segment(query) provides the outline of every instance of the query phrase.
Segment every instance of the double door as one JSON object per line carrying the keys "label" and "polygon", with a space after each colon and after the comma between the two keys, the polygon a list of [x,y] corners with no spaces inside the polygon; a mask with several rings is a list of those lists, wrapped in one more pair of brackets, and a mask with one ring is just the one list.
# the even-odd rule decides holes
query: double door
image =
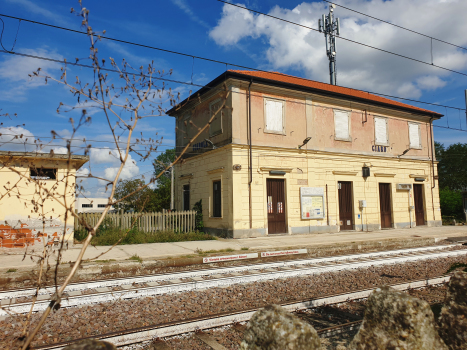
{"label": "double door", "polygon": [[352,182],[344,181],[340,181],[342,182],[338,182],[338,189],[339,211],[340,231],[347,230],[354,230],[353,214],[353,210],[352,201],[353,203],[352,194]]}
{"label": "double door", "polygon": [[287,233],[286,226],[286,217],[285,212],[286,208],[285,195],[285,183],[284,179],[267,179],[267,200],[268,230],[268,234],[281,233]]}
{"label": "double door", "polygon": [[423,196],[423,185],[419,184],[414,184],[413,186],[414,198],[415,214],[416,222],[416,226],[420,226],[425,225],[425,212]]}
{"label": "double door", "polygon": [[391,200],[391,188],[389,183],[379,183],[380,206],[381,228],[391,228],[392,226]]}

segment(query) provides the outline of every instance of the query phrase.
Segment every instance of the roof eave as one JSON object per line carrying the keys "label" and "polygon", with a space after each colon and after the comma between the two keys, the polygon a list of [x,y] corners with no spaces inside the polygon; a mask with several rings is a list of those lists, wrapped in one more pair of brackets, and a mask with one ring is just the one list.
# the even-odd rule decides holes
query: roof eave
{"label": "roof eave", "polygon": [[[198,95],[200,96],[219,84],[220,82],[225,81],[229,78],[235,78],[246,81],[261,82],[268,85],[279,86],[296,89],[297,90],[306,91],[328,96],[342,97],[356,101],[379,106],[383,106],[387,108],[425,115],[435,119],[440,119],[444,115],[431,111],[426,111],[415,109],[409,107],[399,106],[388,103],[381,102],[353,96],[351,95],[309,87],[297,84],[290,83],[244,74],[237,72],[227,71],[217,77],[208,84],[200,89],[188,98],[181,102],[179,105],[182,105],[188,102],[192,96]],[[174,116],[178,110],[176,106],[166,112],[167,115]]]}

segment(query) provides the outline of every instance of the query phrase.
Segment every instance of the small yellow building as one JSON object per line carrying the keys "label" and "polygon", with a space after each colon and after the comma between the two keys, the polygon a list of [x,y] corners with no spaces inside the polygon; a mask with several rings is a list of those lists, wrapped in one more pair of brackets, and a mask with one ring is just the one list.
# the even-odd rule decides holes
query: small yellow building
{"label": "small yellow building", "polygon": [[[408,228],[422,225],[435,226],[441,225],[436,163],[434,157],[432,121],[443,117],[437,113],[357,90],[322,83],[282,74],[253,71],[227,71],[167,113],[176,118],[176,145],[178,154],[188,146],[181,162],[175,165],[175,208],[179,210],[191,209],[196,201],[202,200],[204,224],[207,232],[226,237],[254,237],[272,234],[297,234],[323,232],[337,232],[343,230],[369,231],[385,228]],[[193,138],[211,119],[209,127],[197,137]]]}
{"label": "small yellow building", "polygon": [[70,212],[66,215],[66,210],[61,203],[65,203],[74,212],[76,172],[89,159],[87,156],[25,152],[16,152],[0,151],[0,247],[7,248],[22,247],[35,244],[49,244],[59,240],[64,233],[66,240],[73,240],[73,234],[74,218]]}

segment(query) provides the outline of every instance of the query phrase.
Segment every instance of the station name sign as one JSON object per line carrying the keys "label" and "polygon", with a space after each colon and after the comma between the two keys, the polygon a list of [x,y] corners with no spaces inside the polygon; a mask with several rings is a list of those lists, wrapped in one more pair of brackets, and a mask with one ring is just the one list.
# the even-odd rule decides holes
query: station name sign
{"label": "station name sign", "polygon": [[281,256],[285,255],[300,254],[305,254],[307,253],[307,249],[298,249],[294,250],[276,251],[267,252],[263,252],[261,253],[261,257]]}

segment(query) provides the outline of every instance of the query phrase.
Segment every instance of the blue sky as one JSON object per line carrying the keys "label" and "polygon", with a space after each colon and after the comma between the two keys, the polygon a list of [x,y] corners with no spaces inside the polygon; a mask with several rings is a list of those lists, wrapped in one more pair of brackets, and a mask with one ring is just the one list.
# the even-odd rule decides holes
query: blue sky
{"label": "blue sky", "polygon": [[[172,0],[137,2],[115,1],[84,1],[83,5],[89,9],[91,25],[95,31],[106,30],[106,36],[254,68],[277,71],[328,83],[328,65],[323,34],[251,13],[213,0]],[[26,134],[30,140],[40,139],[59,152],[63,144],[49,138],[51,129],[68,138],[71,129],[68,118],[79,118],[79,110],[57,115],[56,110],[60,101],[76,107],[76,99],[62,86],[29,78],[28,73],[40,67],[53,76],[60,76],[60,64],[0,53],[0,108],[2,113],[17,113],[18,117],[0,117],[0,149],[31,150],[34,145],[25,145],[8,134]],[[457,107],[465,108],[464,91],[467,87],[467,76],[452,73],[343,41],[337,40],[337,77],[339,85]],[[467,47],[466,1],[444,0],[393,0],[389,1],[335,0],[339,4],[461,46]],[[153,60],[158,69],[173,70],[172,79],[187,83],[168,85],[184,98],[192,90],[198,90],[189,83],[204,85],[226,69],[225,65],[140,47],[104,40],[99,45],[100,58],[113,57],[119,63],[123,57],[136,68]],[[431,61],[430,39],[370,19],[337,7],[335,13],[341,20],[341,36],[425,61]],[[71,60],[79,57],[84,64],[89,52],[86,36],[22,21],[20,25],[14,52]],[[80,30],[80,19],[70,13],[70,7],[79,8],[77,1],[0,0],[0,13]],[[329,5],[323,1],[314,2],[254,0],[238,3],[256,10],[316,28],[317,20]],[[94,150],[90,162],[92,175],[111,175],[119,164],[109,153],[114,149],[101,114],[94,112],[92,124],[81,128],[77,136],[88,139]],[[138,129],[147,138],[163,138],[159,152],[174,145],[174,119],[167,116],[143,119]],[[433,63],[467,74],[467,51],[434,40],[433,45]],[[466,129],[466,112],[413,103],[448,116],[435,124]],[[123,174],[123,178],[150,177],[152,169],[151,159],[142,162],[135,154]],[[466,133],[435,128],[435,139],[447,145],[454,142],[467,142]],[[18,27],[18,20],[2,17],[5,24],[2,43],[6,49],[11,50]],[[87,195],[101,196],[103,188],[99,182],[86,180]],[[82,80],[92,79],[92,72],[84,68],[70,68],[70,76],[79,75]],[[75,152],[82,155],[82,142],[76,142]]]}

